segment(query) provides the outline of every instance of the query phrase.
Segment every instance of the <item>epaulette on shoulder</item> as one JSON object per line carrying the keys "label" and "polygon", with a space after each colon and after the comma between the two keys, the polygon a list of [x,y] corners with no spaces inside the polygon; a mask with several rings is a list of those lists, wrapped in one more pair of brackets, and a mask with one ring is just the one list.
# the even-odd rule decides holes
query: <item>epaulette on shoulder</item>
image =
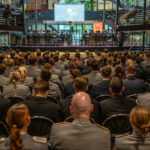
{"label": "epaulette on shoulder", "polygon": [[47,138],[46,137],[42,137],[34,136],[32,137],[33,141],[40,143],[45,143],[46,145],[47,142]]}
{"label": "epaulette on shoulder", "polygon": [[0,138],[0,143],[5,141],[6,139],[7,138],[4,137]]}
{"label": "epaulette on shoulder", "polygon": [[68,124],[70,122],[60,122],[58,123],[54,123],[53,126],[61,125],[64,124]]}
{"label": "epaulette on shoulder", "polygon": [[126,134],[117,135],[116,138],[119,138],[129,135],[129,133],[124,133]]}
{"label": "epaulette on shoulder", "polygon": [[109,131],[109,129],[96,123],[95,124],[95,125],[107,131]]}
{"label": "epaulette on shoulder", "polygon": [[57,87],[59,86],[53,83],[50,84],[53,86]]}

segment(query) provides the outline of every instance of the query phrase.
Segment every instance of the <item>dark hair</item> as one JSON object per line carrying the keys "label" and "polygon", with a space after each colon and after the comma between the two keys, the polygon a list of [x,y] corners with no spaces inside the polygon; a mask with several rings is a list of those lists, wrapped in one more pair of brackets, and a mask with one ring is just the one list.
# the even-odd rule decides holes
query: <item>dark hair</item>
{"label": "dark hair", "polygon": [[135,73],[135,69],[133,65],[129,65],[126,69],[126,72],[129,74],[134,74]]}
{"label": "dark hair", "polygon": [[41,56],[39,56],[38,58],[38,62],[41,66],[44,62],[44,58]]}
{"label": "dark hair", "polygon": [[74,79],[82,74],[81,73],[78,69],[73,69],[71,70],[70,71],[70,72],[73,78]]}
{"label": "dark hair", "polygon": [[114,93],[119,94],[121,92],[123,85],[123,83],[121,79],[117,77],[113,77],[110,82],[110,87]]}
{"label": "dark hair", "polygon": [[39,80],[34,84],[34,88],[35,94],[37,94],[41,93],[42,94],[49,90],[48,82],[47,82],[43,80]]}
{"label": "dark hair", "polygon": [[36,57],[32,55],[30,55],[29,59],[29,63],[30,65],[34,65],[36,62]]}
{"label": "dark hair", "polygon": [[124,78],[122,76],[123,68],[121,64],[117,64],[119,65],[116,65],[114,69],[115,71],[115,76],[120,78],[120,79]]}
{"label": "dark hair", "polygon": [[91,62],[91,69],[94,71],[98,71],[99,69],[99,64],[97,60],[95,59],[94,58]]}
{"label": "dark hair", "polygon": [[80,77],[76,77],[76,80],[75,78],[74,84],[76,91],[77,92],[81,91],[86,92],[88,85],[88,78],[86,76],[82,76]]}
{"label": "dark hair", "polygon": [[77,66],[74,61],[71,60],[71,62],[70,60],[68,66],[69,64],[68,68],[69,66],[69,70],[76,69],[77,67]]}
{"label": "dark hair", "polygon": [[41,72],[41,79],[48,82],[50,80],[51,76],[51,72],[47,69],[43,69]]}
{"label": "dark hair", "polygon": [[6,65],[4,64],[0,64],[0,73],[1,75],[4,74],[4,73],[6,69]]}
{"label": "dark hair", "polygon": [[103,67],[101,72],[103,77],[109,78],[111,75],[111,67],[110,66],[107,66]]}
{"label": "dark hair", "polygon": [[148,133],[150,128],[150,117],[149,110],[144,107],[138,106],[137,106],[133,108],[130,113],[130,119],[133,124],[137,127],[139,134],[141,134],[141,135],[144,139],[145,137]]}
{"label": "dark hair", "polygon": [[55,60],[52,58],[50,58],[49,61],[50,65],[54,66],[55,64]]}
{"label": "dark hair", "polygon": [[22,140],[20,136],[20,130],[25,126],[27,126],[27,117],[29,116],[29,112],[27,106],[24,104],[16,104],[12,106],[11,106],[8,111],[7,114],[7,118],[6,116],[7,123],[10,127],[10,132],[11,146],[11,150],[22,150],[23,148],[23,144]]}
{"label": "dark hair", "polygon": [[58,62],[59,60],[59,55],[57,55],[55,54],[53,58],[54,58],[55,62]]}
{"label": "dark hair", "polygon": [[44,69],[48,69],[48,70],[52,69],[52,67],[49,63],[45,63],[44,65]]}

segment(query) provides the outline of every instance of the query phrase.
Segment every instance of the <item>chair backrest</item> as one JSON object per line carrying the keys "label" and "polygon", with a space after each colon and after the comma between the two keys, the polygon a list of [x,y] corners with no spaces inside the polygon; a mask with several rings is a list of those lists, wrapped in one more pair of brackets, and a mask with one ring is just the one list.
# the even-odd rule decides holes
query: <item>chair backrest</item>
{"label": "chair backrest", "polygon": [[48,137],[49,137],[52,125],[53,125],[53,121],[50,119],[43,116],[33,116],[32,118],[31,116],[30,123],[30,124],[28,128],[28,133],[33,136]]}
{"label": "chair backrest", "polygon": [[109,129],[112,136],[115,137],[117,135],[119,135],[127,133],[132,131],[132,129],[130,125],[129,116],[128,114],[116,114],[118,115],[113,115],[105,119],[103,123],[101,124],[104,126]]}
{"label": "chair backrest", "polygon": [[9,98],[6,98],[10,100],[10,104],[11,106],[18,103],[23,103],[25,100],[23,98],[19,97],[7,97]]}
{"label": "chair backrest", "polygon": [[6,125],[1,121],[0,122],[0,137],[8,137],[9,135],[9,131]]}
{"label": "chair backrest", "polygon": [[95,100],[99,102],[104,100],[112,98],[112,96],[110,95],[100,95],[96,97]]}
{"label": "chair backrest", "polygon": [[[67,118],[63,121],[66,122],[72,122],[73,120],[72,116],[71,116]],[[90,119],[89,120],[93,123],[95,123],[95,120],[94,119],[90,117]]]}

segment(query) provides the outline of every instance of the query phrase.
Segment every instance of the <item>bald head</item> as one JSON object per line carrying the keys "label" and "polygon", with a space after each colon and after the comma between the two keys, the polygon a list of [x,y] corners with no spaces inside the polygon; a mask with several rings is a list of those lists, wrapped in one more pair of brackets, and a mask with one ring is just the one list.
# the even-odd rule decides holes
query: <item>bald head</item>
{"label": "bald head", "polygon": [[93,109],[93,105],[91,104],[91,100],[88,94],[83,92],[79,92],[77,93],[73,96],[71,104],[70,111],[74,119],[77,118],[88,118],[90,117],[90,113]]}

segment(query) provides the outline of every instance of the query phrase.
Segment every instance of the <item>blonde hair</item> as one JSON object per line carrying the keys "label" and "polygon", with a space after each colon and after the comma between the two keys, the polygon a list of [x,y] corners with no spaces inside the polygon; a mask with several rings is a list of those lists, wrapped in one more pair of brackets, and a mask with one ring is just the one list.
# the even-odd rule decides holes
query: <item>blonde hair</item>
{"label": "blonde hair", "polygon": [[10,81],[12,82],[13,86],[13,91],[15,96],[17,96],[16,91],[16,81],[17,83],[20,79],[20,73],[17,71],[12,71],[10,74]]}
{"label": "blonde hair", "polygon": [[20,80],[23,82],[26,76],[27,71],[26,67],[22,66],[21,65],[18,69],[18,70],[20,74]]}
{"label": "blonde hair", "polygon": [[147,134],[148,134],[150,126],[150,118],[149,109],[148,111],[145,107],[137,106],[133,108],[130,113],[130,118],[131,122],[135,125],[138,130],[139,134],[141,134],[141,135],[144,139]]}

